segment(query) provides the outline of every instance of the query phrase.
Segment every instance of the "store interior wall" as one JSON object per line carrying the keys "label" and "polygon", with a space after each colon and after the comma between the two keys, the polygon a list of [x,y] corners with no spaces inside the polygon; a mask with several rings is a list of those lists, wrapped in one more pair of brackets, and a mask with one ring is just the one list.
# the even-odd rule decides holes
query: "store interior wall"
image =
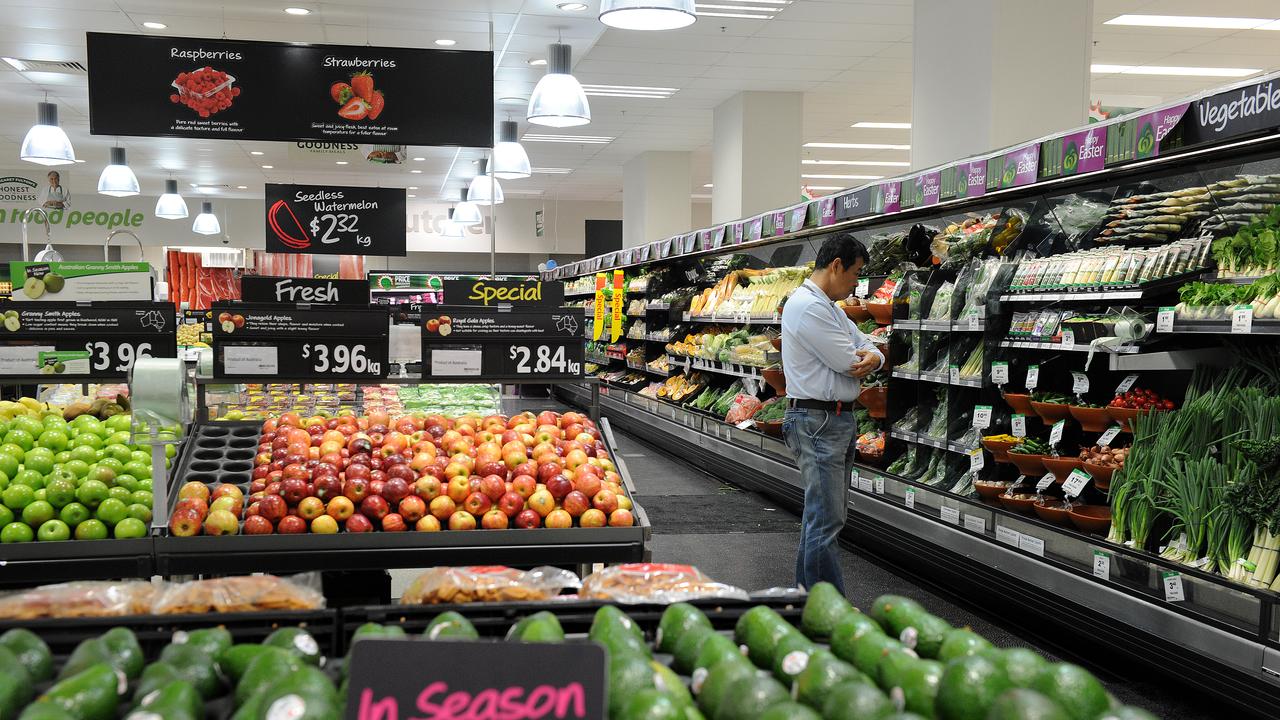
{"label": "store interior wall", "polygon": [[685,232],[690,229],[691,217],[691,153],[670,151],[650,151],[639,154],[623,165],[623,198],[624,214],[623,247],[634,247],[662,238]]}

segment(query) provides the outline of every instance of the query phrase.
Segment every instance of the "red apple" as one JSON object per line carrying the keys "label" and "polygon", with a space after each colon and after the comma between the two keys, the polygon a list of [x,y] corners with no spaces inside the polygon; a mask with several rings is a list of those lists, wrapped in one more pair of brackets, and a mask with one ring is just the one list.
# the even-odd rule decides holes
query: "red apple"
{"label": "red apple", "polygon": [[525,508],[525,498],[513,491],[503,494],[497,502],[497,508],[503,512],[509,517],[514,517]]}
{"label": "red apple", "polygon": [[414,493],[425,501],[429,502],[440,495],[442,491],[442,485],[439,479],[430,475],[424,475],[415,482],[414,487]]}
{"label": "red apple", "polygon": [[545,481],[546,488],[551,495],[558,500],[563,498],[573,490],[573,485],[571,481],[562,474],[556,474]]}
{"label": "red apple", "polygon": [[206,500],[196,497],[187,497],[179,500],[175,507],[175,511],[182,510],[192,510],[198,515],[202,523],[204,517],[208,514],[209,508]]}
{"label": "red apple", "polygon": [[448,482],[447,495],[457,504],[461,504],[471,492],[468,477],[464,475],[462,476],[452,476]]}
{"label": "red apple", "polygon": [[509,525],[509,516],[497,508],[485,512],[481,520],[481,526],[485,529],[506,529]]}
{"label": "red apple", "polygon": [[401,515],[406,523],[415,523],[427,514],[427,504],[422,498],[415,495],[410,495],[399,501],[397,508],[397,513]]}
{"label": "red apple", "polygon": [[536,416],[536,421],[539,426],[558,426],[560,418],[555,412],[549,411],[543,411]]}
{"label": "red apple", "polygon": [[365,478],[352,478],[350,474],[350,467],[347,478],[343,485],[343,495],[354,503],[359,503],[369,495],[369,481]]}
{"label": "red apple", "polygon": [[478,492],[473,492],[466,497],[462,505],[463,509],[477,517],[481,516],[492,507],[492,502],[485,494]]}
{"label": "red apple", "polygon": [[441,521],[447,521],[450,516],[456,511],[456,504],[448,495],[442,495],[433,499],[429,504],[429,513]]}
{"label": "red apple", "polygon": [[344,496],[339,495],[330,499],[326,507],[325,512],[336,520],[340,521],[344,521],[353,515],[356,510],[352,501]]}
{"label": "red apple", "polygon": [[493,502],[497,502],[506,492],[506,486],[505,477],[494,474],[490,474],[483,477],[481,481],[481,492]]}
{"label": "red apple", "polygon": [[289,505],[297,505],[303,498],[307,497],[307,484],[303,479],[297,478],[287,478],[281,482],[281,495]]}
{"label": "red apple", "polygon": [[527,500],[527,506],[537,512],[540,516],[544,518],[556,508],[556,500],[547,490],[543,489],[534,492]]}
{"label": "red apple", "polygon": [[589,498],[595,497],[602,490],[602,483],[599,477],[591,473],[578,472],[573,482],[575,490],[579,491]]}
{"label": "red apple", "polygon": [[202,482],[190,481],[183,484],[178,493],[178,499],[197,498],[207,503],[210,498],[210,488]]}
{"label": "red apple", "polygon": [[587,495],[580,491],[574,490],[567,494],[564,498],[562,502],[563,509],[575,518],[580,516],[591,508],[591,502]]}
{"label": "red apple", "polygon": [[521,475],[527,475],[536,478],[538,465],[533,461],[526,461],[511,469],[511,474],[513,478]]}
{"label": "red apple", "polygon": [[579,519],[579,523],[581,527],[605,527],[607,520],[606,514],[602,511],[595,508],[585,511]]}
{"label": "red apple", "polygon": [[542,517],[535,511],[531,509],[524,509],[514,519],[514,524],[517,528],[528,529],[532,529],[540,527],[542,522]]}
{"label": "red apple", "polygon": [[347,532],[353,533],[372,532],[373,528],[371,521],[363,515],[359,514],[354,514],[345,520],[344,527]]}
{"label": "red apple", "polygon": [[527,500],[537,488],[537,482],[531,475],[517,475],[512,481],[512,490]]}
{"label": "red apple", "polygon": [[314,496],[310,496],[302,499],[298,504],[298,515],[305,520],[311,521],[324,514],[326,510],[325,502],[321,499]]}
{"label": "red apple", "polygon": [[313,484],[315,496],[322,500],[328,500],[334,497],[341,496],[343,489],[343,481],[335,474],[327,474],[316,478]]}
{"label": "red apple", "polygon": [[376,495],[369,495],[362,500],[359,507],[360,513],[368,517],[372,520],[379,521],[391,512],[388,502],[383,497]]}
{"label": "red apple", "polygon": [[404,519],[399,513],[390,513],[381,518],[381,525],[383,530],[389,532],[402,532],[408,530]]}
{"label": "red apple", "polygon": [[596,509],[601,510],[606,516],[618,508],[618,503],[616,494],[609,490],[605,489],[598,492],[592,499],[592,506]]}
{"label": "red apple", "polygon": [[415,524],[414,529],[419,532],[437,532],[441,530],[441,521],[432,515],[426,515],[418,520]]}
{"label": "red apple", "polygon": [[295,515],[287,515],[280,520],[276,531],[281,534],[298,534],[305,533],[309,527],[307,521],[302,518]]}
{"label": "red apple", "polygon": [[278,495],[267,494],[258,503],[260,515],[272,523],[276,523],[287,514],[288,507],[284,499]]}
{"label": "red apple", "polygon": [[573,518],[564,509],[557,509],[550,512],[545,518],[544,523],[547,528],[571,528],[573,523]]}
{"label": "red apple", "polygon": [[474,516],[465,510],[457,510],[448,519],[448,529],[454,531],[475,530],[476,526],[476,521]]}
{"label": "red apple", "polygon": [[214,488],[210,496],[211,501],[215,501],[219,498],[227,496],[231,497],[237,500],[243,500],[244,494],[239,486],[229,483],[223,483]]}
{"label": "red apple", "polygon": [[188,508],[175,510],[170,519],[169,528],[172,535],[179,537],[188,537],[200,534],[202,527],[202,515],[193,509]]}
{"label": "red apple", "polygon": [[[398,503],[410,495],[411,491],[410,484],[401,478],[391,478],[384,484],[381,494],[389,503],[394,504]],[[407,471],[407,466],[400,466],[405,468]]]}
{"label": "red apple", "polygon": [[613,527],[631,527],[634,523],[634,517],[630,510],[621,508],[614,511],[609,515],[608,524]]}
{"label": "red apple", "polygon": [[545,483],[552,477],[562,473],[563,467],[557,462],[541,463],[538,468],[537,478],[539,482]]}
{"label": "red apple", "polygon": [[260,535],[271,534],[275,531],[272,523],[260,515],[250,515],[244,519],[243,533],[247,535]]}
{"label": "red apple", "polygon": [[239,519],[242,513],[242,499],[225,495],[219,498],[215,498],[209,506],[210,513],[219,510],[227,511]]}

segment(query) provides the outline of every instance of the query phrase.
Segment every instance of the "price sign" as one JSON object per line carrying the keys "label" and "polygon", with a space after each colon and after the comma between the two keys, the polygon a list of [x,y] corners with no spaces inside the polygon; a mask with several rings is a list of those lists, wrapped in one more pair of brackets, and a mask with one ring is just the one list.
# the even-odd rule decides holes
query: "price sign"
{"label": "price sign", "polygon": [[961,521],[961,514],[957,508],[943,506],[941,509],[941,519],[945,522],[955,525],[960,525]]}
{"label": "price sign", "polygon": [[1111,555],[1105,551],[1099,550],[1093,550],[1093,565],[1092,572],[1093,576],[1103,580],[1110,580],[1110,567]]}
{"label": "price sign", "polygon": [[850,489],[857,489],[860,483],[860,474],[856,469],[851,472],[850,479]]}
{"label": "price sign", "polygon": [[1174,328],[1175,308],[1166,306],[1167,307],[1160,307],[1157,314],[1156,333],[1172,333]]}
{"label": "price sign", "polygon": [[869,280],[866,278],[860,278],[857,282],[855,291],[855,295],[860,298],[866,298],[869,294]]}
{"label": "price sign", "polygon": [[986,405],[978,405],[974,410],[972,426],[976,428],[983,429],[990,427],[991,423],[993,410],[992,406]]}
{"label": "price sign", "polygon": [[538,287],[531,283],[482,281],[478,283],[463,281],[457,286],[446,280],[445,297],[448,304],[424,316],[422,331],[423,360],[427,361],[436,352],[478,352],[481,362],[480,372],[435,372],[435,376],[477,375],[486,379],[532,382],[582,377],[585,345],[581,341],[583,317],[571,309],[564,309],[549,284]]}
{"label": "price sign", "polygon": [[985,534],[986,527],[985,518],[969,514],[965,514],[963,520],[963,524],[966,529],[979,534]]}
{"label": "price sign", "polygon": [[1020,533],[1007,527],[1001,526],[996,526],[995,531],[997,540],[1002,543],[1014,547],[1019,547]]}
{"label": "price sign", "polygon": [[967,326],[970,331],[975,331],[980,329],[982,320],[977,314],[971,314],[967,319]]}
{"label": "price sign", "polygon": [[885,494],[885,481],[883,477],[877,476],[874,482],[874,494],[881,495]]}
{"label": "price sign", "polygon": [[1019,549],[1029,553],[1040,557],[1044,557],[1044,540],[1024,533],[1019,535]]}
{"label": "price sign", "polygon": [[1082,469],[1077,468],[1072,470],[1064,482],[1063,487],[1064,495],[1069,498],[1078,497],[1085,487],[1092,479],[1089,473]]}
{"label": "price sign", "polygon": [[1114,425],[1104,432],[1098,439],[1097,444],[1101,447],[1109,447],[1110,444],[1121,431],[1121,427],[1118,425]]}
{"label": "price sign", "polygon": [[991,381],[997,385],[1003,385],[1009,383],[1009,366],[1007,362],[993,362],[991,366]]}
{"label": "price sign", "polygon": [[952,384],[958,384],[960,381],[960,369],[958,365],[953,364],[949,366],[949,382]]}
{"label": "price sign", "polygon": [[151,343],[143,342],[136,345],[131,344],[127,341],[114,345],[104,341],[92,341],[85,344],[85,348],[89,353],[89,363],[91,372],[98,373],[105,371],[127,372],[137,358],[151,357]]}
{"label": "price sign", "polygon": [[1232,312],[1231,334],[1250,334],[1252,329],[1253,317],[1254,314],[1252,305],[1236,305]]}
{"label": "price sign", "polygon": [[313,369],[315,373],[356,374],[381,374],[381,368],[376,361],[369,360],[367,348],[364,344],[356,344],[352,345],[315,343],[302,345],[302,358],[313,360]]}
{"label": "price sign", "polygon": [[1016,437],[1026,437],[1026,419],[1024,415],[1016,414],[1011,417],[1012,434]]}
{"label": "price sign", "polygon": [[381,188],[271,184],[265,186],[266,248],[268,252],[287,253],[404,256],[406,252],[404,221],[406,213],[406,194],[403,188]]}
{"label": "price sign", "polygon": [[214,303],[212,310],[214,317],[214,377],[274,375],[293,380],[335,381],[345,379],[372,379],[385,377],[389,360],[389,310],[385,307],[360,309],[336,307],[312,308],[276,304]]}
{"label": "price sign", "polygon": [[1120,382],[1115,391],[1115,395],[1120,395],[1130,390],[1135,384],[1139,376],[1136,374],[1129,374]]}
{"label": "price sign", "polygon": [[1056,476],[1052,473],[1047,473],[1036,483],[1036,492],[1041,493],[1051,485],[1056,482]]}
{"label": "price sign", "polygon": [[981,471],[984,466],[984,454],[981,448],[976,448],[968,453],[970,462],[970,470],[975,473]]}
{"label": "price sign", "polygon": [[1072,371],[1073,385],[1072,390],[1075,395],[1082,395],[1088,392],[1090,388],[1089,378],[1085,373],[1078,371]]}
{"label": "price sign", "polygon": [[1051,427],[1049,442],[1051,446],[1056,446],[1061,441],[1065,426],[1065,420],[1060,420]]}
{"label": "price sign", "polygon": [[513,364],[515,373],[519,375],[535,374],[539,375],[558,374],[567,374],[578,375],[581,371],[581,362],[567,357],[566,348],[563,343],[556,345],[539,344],[535,345],[511,345],[508,349],[508,358]]}
{"label": "price sign", "polygon": [[106,379],[125,378],[137,357],[177,357],[177,321],[171,303],[119,302],[83,305],[24,301],[0,303],[4,331],[0,333],[0,374],[9,379],[31,377],[46,381],[72,381],[76,375]]}
{"label": "price sign", "polygon": [[1184,589],[1181,574],[1176,571],[1161,571],[1160,576],[1166,602],[1180,602],[1185,601]]}
{"label": "price sign", "polygon": [[904,502],[907,508],[914,509],[916,496],[916,489],[909,487],[907,487],[904,492]]}
{"label": "price sign", "polygon": [[872,493],[874,485],[871,479],[869,478],[859,476],[858,481],[858,489],[863,492]]}
{"label": "price sign", "polygon": [[1073,350],[1075,347],[1074,331],[1066,328],[1061,331],[1061,344],[1060,342],[1061,349],[1068,350]]}
{"label": "price sign", "polygon": [[1038,386],[1039,372],[1039,365],[1030,365],[1027,370],[1025,386],[1029,390],[1033,390]]}

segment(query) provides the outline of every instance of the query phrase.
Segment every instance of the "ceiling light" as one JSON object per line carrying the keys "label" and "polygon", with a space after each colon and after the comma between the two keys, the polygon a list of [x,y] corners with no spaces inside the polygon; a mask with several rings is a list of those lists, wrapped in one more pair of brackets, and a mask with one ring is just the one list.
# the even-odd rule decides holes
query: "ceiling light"
{"label": "ceiling light", "polygon": [[425,160],[425,157],[413,157],[412,159],[415,161],[420,162]]}
{"label": "ceiling light", "polygon": [[803,174],[801,178],[818,179],[858,180],[863,180],[880,179],[885,176],[879,175],[840,174]]}
{"label": "ceiling light", "polygon": [[56,103],[38,102],[37,107],[37,123],[30,128],[23,141],[20,151],[20,159],[46,166],[69,164],[76,162],[72,146],[65,132],[58,126],[57,109]]}
{"label": "ceiling light", "polygon": [[415,198],[418,196],[415,194],[407,194],[407,197],[410,198]]}
{"label": "ceiling light", "polygon": [[334,161],[336,165],[347,165],[350,163],[347,161],[343,160]]}
{"label": "ceiling light", "polygon": [[1274,21],[1270,19],[1230,17],[1187,16],[1124,14],[1103,23],[1107,25],[1154,27],[1179,28],[1228,29],[1255,29]]}
{"label": "ceiling light", "polygon": [[244,190],[248,189],[247,186],[243,185],[237,185],[236,187],[237,189]]}
{"label": "ceiling light", "polygon": [[691,194],[689,198],[696,199],[712,199],[712,194]]}
{"label": "ceiling light", "polygon": [[607,26],[620,29],[650,31],[672,30],[686,27],[694,23],[697,18],[694,0],[602,0],[599,20]]}
{"label": "ceiling light", "polygon": [[216,194],[219,190],[219,188],[215,186],[209,186],[195,186],[197,191],[201,194]]}
{"label": "ceiling light", "polygon": [[907,122],[887,122],[865,121],[860,121],[851,125],[852,128],[867,128],[890,129],[911,129],[911,123]]}
{"label": "ceiling light", "polygon": [[169,179],[165,181],[165,191],[159,198],[155,207],[154,213],[156,217],[174,220],[188,218],[188,208],[185,201],[178,192],[177,180]]}
{"label": "ceiling light", "polygon": [[713,183],[707,183],[703,185],[703,188],[712,188],[714,187]]}
{"label": "ceiling light", "polygon": [[499,97],[496,103],[504,105],[522,105],[527,104],[528,98],[513,96]]}
{"label": "ceiling light", "polygon": [[1091,73],[1098,74],[1164,75],[1175,76],[1220,77],[1241,77],[1259,73],[1261,69],[1243,68],[1187,67],[1167,66],[1141,66],[1098,64],[1091,64]]}
{"label": "ceiling light", "polygon": [[285,7],[284,12],[291,15],[300,16],[310,15],[311,11],[310,9],[298,7]]}
{"label": "ceiling light", "polygon": [[442,237],[460,238],[464,236],[464,226],[458,223],[454,220],[456,209],[451,207],[448,211],[448,217],[442,224]]}
{"label": "ceiling light", "polygon": [[588,136],[549,134],[531,133],[527,133],[520,139],[525,142],[552,142],[586,144],[606,144],[612,142],[615,138],[611,136]]}
{"label": "ceiling light", "polygon": [[264,151],[250,151],[250,154],[254,156],[260,156],[264,155]]}
{"label": "ceiling light", "polygon": [[807,160],[802,160],[802,164],[811,165],[852,166],[871,166],[894,167],[909,167],[911,163],[904,161],[856,161],[834,160]]}
{"label": "ceiling light", "polygon": [[518,126],[515,121],[502,121],[499,127],[499,142],[493,147],[493,174],[499,179],[520,179],[529,177],[531,173],[530,161],[526,152],[517,140]]}
{"label": "ceiling light", "polygon": [[699,6],[698,15],[704,17],[717,17],[758,20],[768,20],[773,18],[773,15],[764,15],[741,13],[719,12],[708,12],[701,9],[703,6]]}
{"label": "ceiling light", "polygon": [[665,99],[671,97],[674,93],[678,92],[678,88],[633,86],[597,85],[586,84],[582,85],[585,95],[592,96]]}
{"label": "ceiling light", "polygon": [[261,168],[265,170],[275,169],[274,168],[274,166],[270,165],[262,165]]}
{"label": "ceiling light", "polygon": [[217,216],[213,214],[213,207],[211,202],[206,201],[201,203],[201,213],[195,218],[192,228],[193,232],[204,235],[213,235],[220,234],[221,230]]}
{"label": "ceiling light", "polygon": [[466,226],[478,224],[482,223],[483,219],[477,204],[469,200],[469,188],[465,187],[460,190],[460,199],[454,210],[453,221],[459,225]]}
{"label": "ceiling light", "polygon": [[445,38],[435,39],[434,43],[439,46],[446,47],[451,47],[456,45],[456,40]]}
{"label": "ceiling light", "polygon": [[577,12],[585,10],[589,7],[586,3],[580,2],[562,2],[555,5],[559,10],[569,12]]}
{"label": "ceiling light", "polygon": [[550,167],[534,167],[530,170],[534,174],[569,174],[573,172],[572,168]]}
{"label": "ceiling light", "polygon": [[125,149],[121,147],[111,147],[110,152],[110,164],[103,169],[98,182],[98,193],[116,197],[123,197],[136,195],[140,193],[139,183],[135,174],[127,165]]}
{"label": "ceiling light", "polygon": [[[142,23],[143,27],[148,29],[159,30],[167,29],[167,25],[163,23],[151,21],[147,21]],[[186,217],[185,213],[182,217]]]}
{"label": "ceiling light", "polygon": [[543,66],[547,65],[547,60],[543,58],[533,58],[526,60],[526,64],[537,67]]}
{"label": "ceiling light", "polygon": [[548,65],[546,74],[539,80],[530,99],[526,116],[530,123],[554,127],[568,127],[588,124],[591,119],[589,103],[578,80],[570,73],[571,61],[571,46],[561,43],[552,43],[548,49]]}
{"label": "ceiling light", "polygon": [[410,170],[410,173],[415,174],[421,174],[423,170],[416,169],[412,169],[414,170]]}
{"label": "ceiling light", "polygon": [[860,143],[841,143],[819,142],[804,143],[804,147],[815,148],[846,149],[885,150],[910,150],[911,146],[907,144]]}
{"label": "ceiling light", "polygon": [[417,190],[420,188],[417,186],[409,186],[408,185],[407,190]]}
{"label": "ceiling light", "polygon": [[495,177],[487,173],[487,163],[482,162],[480,168],[481,172],[472,179],[469,186],[469,198],[472,203],[485,206],[502,204],[505,198],[501,184],[497,182]]}

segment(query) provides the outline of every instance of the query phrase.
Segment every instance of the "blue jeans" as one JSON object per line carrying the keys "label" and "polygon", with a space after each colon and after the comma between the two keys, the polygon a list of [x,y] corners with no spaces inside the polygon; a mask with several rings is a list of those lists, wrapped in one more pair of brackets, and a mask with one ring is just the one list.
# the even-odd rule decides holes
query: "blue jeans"
{"label": "blue jeans", "polygon": [[844,593],[837,538],[845,523],[847,511],[846,498],[856,451],[855,445],[856,423],[852,411],[837,413],[814,409],[789,408],[785,414],[783,424],[784,439],[796,456],[805,490],[801,534],[796,564],[796,581],[799,586],[811,588],[820,581],[829,582]]}

